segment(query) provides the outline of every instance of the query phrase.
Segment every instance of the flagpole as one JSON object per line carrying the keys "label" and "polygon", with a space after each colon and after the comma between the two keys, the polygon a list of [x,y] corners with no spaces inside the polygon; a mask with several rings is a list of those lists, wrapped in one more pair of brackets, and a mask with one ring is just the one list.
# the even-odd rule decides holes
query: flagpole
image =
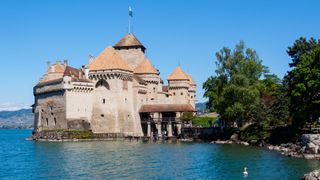
{"label": "flagpole", "polygon": [[129,22],[128,20],[129,24],[128,22],[129,26],[128,29],[128,33],[131,34],[131,18],[129,14]]}
{"label": "flagpole", "polygon": [[129,15],[129,21],[128,19],[129,23],[128,21],[129,25],[129,28],[128,26],[129,32],[127,33],[131,34],[132,29],[131,25],[132,27],[131,22],[132,24],[131,20],[132,22],[132,10],[130,6],[129,7],[129,12],[128,17]]}

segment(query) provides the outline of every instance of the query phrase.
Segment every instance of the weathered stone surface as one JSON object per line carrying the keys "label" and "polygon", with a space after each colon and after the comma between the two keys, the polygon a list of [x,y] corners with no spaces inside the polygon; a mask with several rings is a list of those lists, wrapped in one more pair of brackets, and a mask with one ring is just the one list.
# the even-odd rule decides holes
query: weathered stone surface
{"label": "weathered stone surface", "polygon": [[304,180],[319,180],[320,178],[320,170],[316,170],[314,171],[313,171],[309,173],[304,175],[301,179]]}
{"label": "weathered stone surface", "polygon": [[[153,119],[152,133],[158,132],[159,135],[169,130],[168,134],[170,137],[174,130],[179,132],[178,123],[168,126],[165,121],[159,123],[159,126],[154,124],[162,120],[162,116],[169,116],[169,118],[179,118],[183,112],[188,110],[173,112],[166,112],[138,112],[143,105],[166,105],[170,104],[179,105],[183,104],[195,107],[195,101],[196,85],[189,74],[187,78],[180,80],[173,80],[168,82],[168,86],[163,86],[163,81],[160,77],[160,73],[154,69],[152,73],[143,73],[143,70],[138,73],[134,73],[134,69],[145,59],[144,46],[129,46],[127,47],[117,47],[115,52],[111,46],[108,52],[102,53],[96,59],[92,58],[90,63],[79,69],[68,66],[66,62],[63,65],[57,62],[54,66],[49,64],[48,70],[43,79],[34,88],[35,102],[34,106],[35,120],[34,130],[36,138],[53,139],[64,139],[67,135],[58,130],[82,130],[86,131],[90,130],[94,133],[110,134],[121,134],[125,136],[147,136],[142,132],[149,132],[142,129],[140,115],[143,113],[144,117]],[[92,64],[98,58],[101,68],[93,68]],[[47,132],[54,129],[58,133]],[[118,66],[129,66],[125,69]],[[181,70],[182,75],[186,73]]]}
{"label": "weathered stone surface", "polygon": [[302,137],[302,146],[306,147],[304,149],[306,153],[310,153],[317,154],[320,152],[318,151],[320,146],[320,134],[303,134]]}

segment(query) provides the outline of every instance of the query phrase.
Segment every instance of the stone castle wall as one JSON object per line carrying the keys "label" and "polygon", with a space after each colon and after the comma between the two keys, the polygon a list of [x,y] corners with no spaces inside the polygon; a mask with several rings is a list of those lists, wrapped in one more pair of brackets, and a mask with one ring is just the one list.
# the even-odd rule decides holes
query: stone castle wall
{"label": "stone castle wall", "polygon": [[68,128],[67,123],[65,116],[65,93],[63,90],[59,90],[61,91],[49,92],[44,94],[40,94],[36,96],[36,103],[37,105],[35,109],[35,122],[36,126],[34,127],[38,127],[38,130],[55,129],[66,129]]}
{"label": "stone castle wall", "polygon": [[121,56],[127,63],[131,69],[133,69],[137,67],[145,58],[145,54],[143,52],[140,48],[136,48],[132,49],[133,48],[129,49],[123,49],[119,50],[119,48],[117,51]]}
{"label": "stone castle wall", "polygon": [[[163,83],[158,74],[134,74],[129,71],[115,70],[111,70],[88,71],[87,79],[83,80],[75,79],[69,76],[58,79],[51,83],[41,86],[36,86],[34,90],[35,94],[35,127],[38,127],[39,131],[44,130],[56,130],[60,129],[71,130],[88,130],[94,133],[107,133],[122,134],[132,136],[143,136],[139,111],[143,105],[158,104],[192,104],[195,108],[195,86],[190,86],[189,81],[169,81],[168,88],[168,92],[163,92]],[[145,53],[139,48],[126,49],[116,50],[127,63],[129,67],[133,70],[145,59]],[[155,113],[155,118],[160,118],[162,113]],[[177,112],[177,118],[181,113]]]}

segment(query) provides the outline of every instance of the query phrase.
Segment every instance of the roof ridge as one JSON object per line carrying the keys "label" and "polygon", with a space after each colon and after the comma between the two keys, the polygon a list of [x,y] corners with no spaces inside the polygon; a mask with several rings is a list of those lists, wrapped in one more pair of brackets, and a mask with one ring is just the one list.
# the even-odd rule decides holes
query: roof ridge
{"label": "roof ridge", "polygon": [[92,61],[89,65],[89,69],[92,70],[111,70],[116,69],[128,71],[132,71],[129,67],[128,65],[115,50],[112,46],[109,46],[103,50],[99,55],[99,56]]}
{"label": "roof ridge", "polygon": [[196,85],[195,81],[193,79],[189,73],[185,73],[186,75],[189,79],[190,85]]}
{"label": "roof ridge", "polygon": [[180,66],[177,66],[174,70],[169,76],[167,79],[168,80],[189,80],[188,76],[186,74],[181,68]]}
{"label": "roof ridge", "polygon": [[117,42],[114,46],[115,47],[123,47],[138,46],[142,46],[144,49],[144,46],[142,44],[137,38],[134,34],[127,34]]}
{"label": "roof ridge", "polygon": [[134,69],[134,73],[137,74],[159,74],[158,72],[151,63],[149,59],[147,58],[146,58]]}

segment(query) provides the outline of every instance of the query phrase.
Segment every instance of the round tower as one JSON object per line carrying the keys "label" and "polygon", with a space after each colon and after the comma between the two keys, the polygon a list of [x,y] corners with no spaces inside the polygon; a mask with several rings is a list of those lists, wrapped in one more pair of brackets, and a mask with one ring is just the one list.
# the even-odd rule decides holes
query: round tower
{"label": "round tower", "polygon": [[170,75],[167,79],[168,81],[168,92],[172,95],[172,99],[175,105],[176,104],[190,104],[188,95],[190,86],[190,84],[189,79],[185,72],[183,72],[179,65]]}
{"label": "round tower", "polygon": [[196,84],[194,80],[192,78],[190,74],[186,73],[186,74],[189,79],[189,81],[190,87],[188,91],[189,95],[189,100],[190,104],[194,107],[192,108],[195,108],[196,98]]}
{"label": "round tower", "polygon": [[134,70],[134,75],[137,76],[142,79],[147,83],[147,92],[146,101],[145,99],[146,104],[154,104],[158,102],[157,99],[157,94],[159,91],[159,87],[161,86],[160,81],[159,73],[153,66],[149,60],[150,59],[145,58]]}

